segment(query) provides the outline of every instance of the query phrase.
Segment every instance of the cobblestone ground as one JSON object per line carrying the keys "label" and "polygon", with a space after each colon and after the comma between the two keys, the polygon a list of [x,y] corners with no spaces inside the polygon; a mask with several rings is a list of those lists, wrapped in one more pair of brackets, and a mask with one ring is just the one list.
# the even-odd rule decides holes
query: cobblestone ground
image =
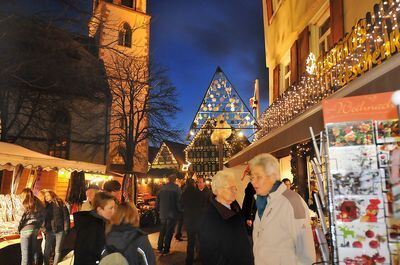
{"label": "cobblestone ground", "polygon": [[[149,239],[152,246],[156,254],[157,265],[185,265],[186,251],[187,243],[187,239],[185,234],[184,232],[183,241],[179,241],[174,238],[172,240],[171,245],[170,254],[166,256],[161,256],[157,251],[157,243],[159,234],[158,232],[156,233],[149,234]],[[192,265],[201,265],[201,263],[200,262],[196,262]]]}

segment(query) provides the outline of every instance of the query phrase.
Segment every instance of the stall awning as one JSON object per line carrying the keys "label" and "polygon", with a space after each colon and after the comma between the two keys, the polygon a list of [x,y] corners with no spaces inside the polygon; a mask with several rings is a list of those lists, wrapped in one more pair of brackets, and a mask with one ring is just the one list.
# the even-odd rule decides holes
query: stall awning
{"label": "stall awning", "polygon": [[0,169],[8,168],[11,166],[13,167],[19,164],[23,165],[25,167],[41,167],[46,170],[57,169],[63,169],[71,171],[81,171],[99,173],[106,173],[106,166],[92,163],[77,161],[63,159],[50,156],[37,152],[31,150],[18,145],[4,142],[0,142]]}
{"label": "stall awning", "polygon": [[[309,127],[313,127],[314,132],[317,133],[324,129],[322,110],[322,104],[321,101],[298,117],[289,122],[283,126],[274,130],[232,157],[229,160],[225,165],[228,167],[233,167],[247,162],[257,155],[263,153],[274,153],[279,151],[292,145],[310,138],[310,134]],[[339,90],[327,98],[329,99],[386,92],[400,90],[400,54],[396,54],[390,59],[379,65],[351,82],[346,86]]]}

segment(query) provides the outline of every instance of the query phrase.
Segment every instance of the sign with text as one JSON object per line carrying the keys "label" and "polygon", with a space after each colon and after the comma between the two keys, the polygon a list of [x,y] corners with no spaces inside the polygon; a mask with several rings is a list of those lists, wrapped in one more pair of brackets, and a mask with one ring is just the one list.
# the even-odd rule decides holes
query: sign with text
{"label": "sign with text", "polygon": [[336,99],[326,100],[322,101],[323,107],[324,124],[350,121],[371,120],[380,120],[397,119],[397,113],[396,106],[391,101],[392,92],[385,93],[382,93]]}

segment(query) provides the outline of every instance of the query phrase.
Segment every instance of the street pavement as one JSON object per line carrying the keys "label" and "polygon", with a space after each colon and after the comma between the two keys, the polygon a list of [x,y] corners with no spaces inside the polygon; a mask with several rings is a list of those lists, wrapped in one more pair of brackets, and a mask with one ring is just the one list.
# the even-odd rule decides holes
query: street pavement
{"label": "street pavement", "polygon": [[[156,257],[157,265],[185,265],[186,252],[187,242],[187,238],[185,233],[183,230],[183,240],[179,241],[174,238],[173,238],[171,243],[170,254],[165,256],[164,255],[160,255],[157,250],[157,245],[159,234],[159,232],[149,234],[149,240],[156,254]],[[201,265],[201,263],[200,262],[196,262],[192,265]]]}

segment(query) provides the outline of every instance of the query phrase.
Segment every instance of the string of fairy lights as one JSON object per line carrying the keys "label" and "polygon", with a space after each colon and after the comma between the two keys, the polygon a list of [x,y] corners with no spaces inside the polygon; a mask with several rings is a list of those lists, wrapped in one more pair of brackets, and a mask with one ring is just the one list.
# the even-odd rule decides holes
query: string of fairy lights
{"label": "string of fairy lights", "polygon": [[178,163],[175,158],[175,157],[169,148],[165,143],[162,143],[162,144],[154,159],[154,164],[158,164],[160,163],[159,160],[162,155],[163,157],[163,151],[166,150],[171,158],[171,164],[178,164]]}
{"label": "string of fairy lights", "polygon": [[340,41],[324,56],[316,60],[311,53],[307,62],[307,71],[301,77],[299,82],[291,86],[266,109],[263,113],[260,120],[261,129],[257,133],[257,139],[259,139],[273,130],[282,126],[338,90],[347,84],[394,54],[400,52],[400,35],[399,31],[400,9],[400,0],[393,0],[389,1],[383,1],[375,5],[372,13],[368,12],[365,18],[360,20],[344,38]]}

